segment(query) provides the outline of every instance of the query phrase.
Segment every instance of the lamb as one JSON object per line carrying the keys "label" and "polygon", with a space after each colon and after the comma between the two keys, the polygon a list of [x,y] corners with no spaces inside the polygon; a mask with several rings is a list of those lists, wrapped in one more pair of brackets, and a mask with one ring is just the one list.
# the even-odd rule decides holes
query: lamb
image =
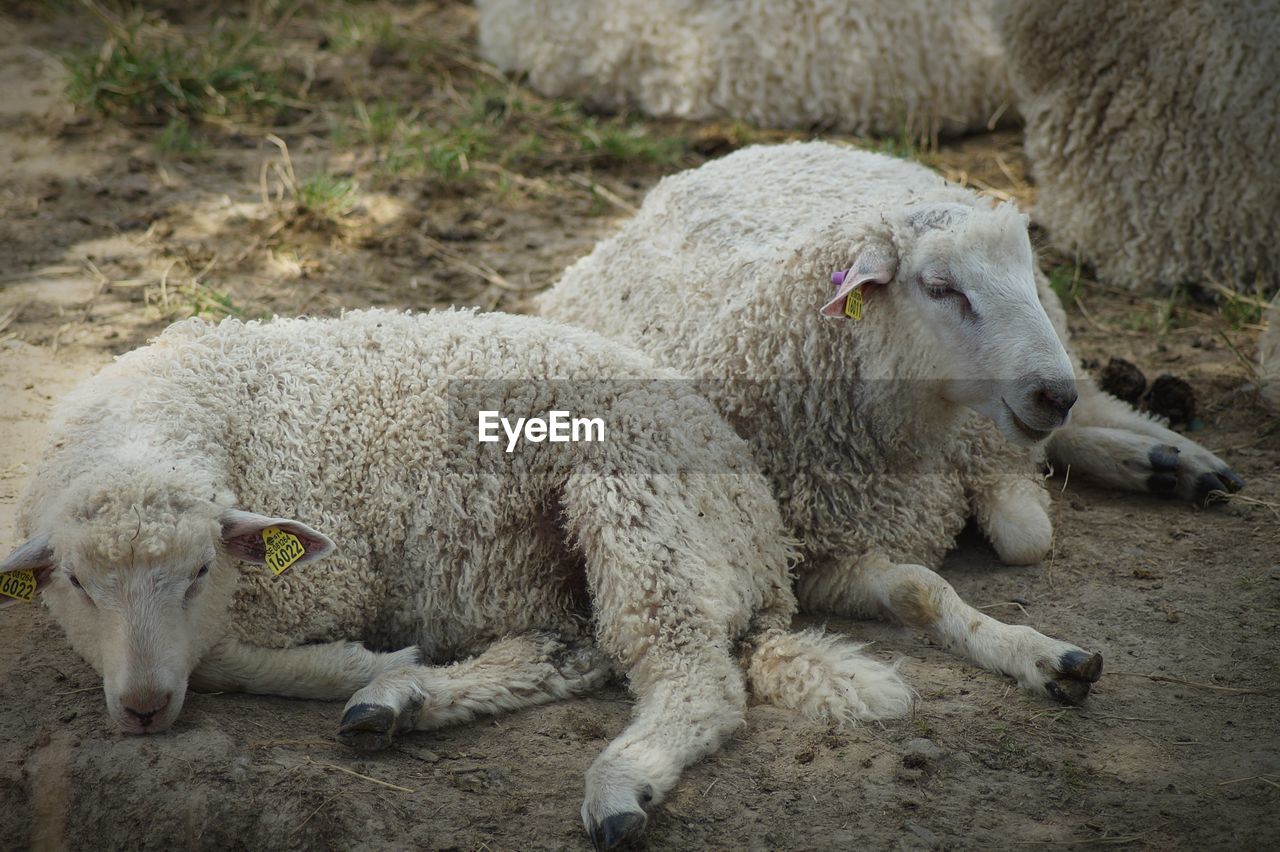
{"label": "lamb", "polygon": [[1057,245],[1092,262],[1101,280],[1136,290],[1166,292],[1183,285],[1209,282],[1249,292],[1280,289],[1280,249],[1274,237],[1280,218],[1280,164],[1274,154],[1280,138],[1280,6],[1273,2],[1058,0],[1001,0],[993,11],[1019,108],[1026,121],[1025,144],[1038,190],[1036,213]]}
{"label": "lamb", "polygon": [[[1102,658],[1024,627],[1005,626],[968,606],[929,566],[936,566],[969,516],[974,517],[1007,564],[1035,564],[1049,551],[1052,533],[1046,495],[1025,445],[1047,440],[1049,456],[1114,485],[1194,497],[1202,492],[1235,490],[1241,483],[1220,459],[1075,377],[1064,348],[1065,314],[1033,262],[1024,216],[1009,205],[995,206],[916,164],[821,143],[749,148],[660,182],[631,221],[576,264],[537,302],[540,314],[605,333],[690,376],[750,444],[756,460],[771,480],[788,526],[805,545],[797,588],[802,609],[862,617],[886,611],[987,668],[1012,676],[1026,689],[1067,701],[1083,700],[1101,672]],[[846,299],[861,298],[861,320],[840,321]],[[834,297],[826,277],[835,269],[840,283]],[[1079,393],[1072,423],[1062,426]],[[1001,437],[975,411],[996,423]]]}
{"label": "lamb", "polygon": [[819,125],[840,131],[928,137],[984,128],[1010,103],[1000,48],[989,17],[990,0],[875,2],[855,4],[833,0],[798,0],[786,4],[767,0],[477,0],[481,52],[503,71],[526,74],[532,87],[548,96],[576,98],[608,112],[634,107],[652,115],[692,119],[735,118],[766,126],[805,127]]}
{"label": "lamb", "polygon": [[[178,718],[188,688],[347,700],[338,737],[353,748],[380,749],[401,732],[434,728],[578,694],[621,671],[639,700],[633,721],[588,770],[582,817],[594,844],[609,848],[643,829],[646,806],[663,798],[686,765],[713,751],[744,720],[747,686],[762,699],[837,722],[903,715],[912,695],[895,671],[831,636],[785,632],[795,608],[788,565],[793,549],[763,475],[751,465],[746,446],[684,380],[613,341],[534,318],[452,311],[418,316],[370,310],[331,320],[183,322],[105,369],[62,402],[19,512],[25,541],[0,566],[0,574],[37,588],[74,647],[101,673],[109,715],[125,733],[163,732]],[[480,409],[523,415],[563,409],[602,418],[609,429],[602,443],[477,443]]]}

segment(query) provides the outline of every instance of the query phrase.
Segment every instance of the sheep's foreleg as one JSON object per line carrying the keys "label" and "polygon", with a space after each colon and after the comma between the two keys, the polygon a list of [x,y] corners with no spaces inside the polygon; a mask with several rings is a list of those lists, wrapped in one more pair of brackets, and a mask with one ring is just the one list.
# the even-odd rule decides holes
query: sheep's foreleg
{"label": "sheep's foreleg", "polygon": [[[1047,455],[1055,470],[1061,474],[1070,468],[1073,475],[1083,475],[1115,488],[1206,502],[1213,492],[1234,493],[1244,486],[1243,480],[1211,452],[1099,389],[1089,376],[1077,370],[1078,399],[1067,424],[1054,432],[1048,440]],[[1037,270],[1036,278],[1039,297],[1061,340],[1070,349],[1065,310],[1046,277]]]}
{"label": "sheep's foreleg", "polygon": [[1049,439],[1047,449],[1050,462],[1058,473],[1082,474],[1112,487],[1204,502],[1215,492],[1234,493],[1244,487],[1244,481],[1213,453],[1099,390],[1090,383],[1081,381],[1080,399],[1067,425],[1055,431]]}
{"label": "sheep's foreleg", "polygon": [[341,642],[276,649],[253,646],[227,638],[203,658],[191,676],[191,685],[196,689],[208,691],[238,691],[298,698],[323,699],[343,699],[388,671],[416,664],[419,658],[416,647],[389,653],[372,652],[355,642]]}
{"label": "sheep's foreleg", "polygon": [[987,669],[1014,677],[1024,689],[1068,703],[1081,703],[1102,672],[1102,657],[1046,636],[1027,626],[1005,624],[968,605],[940,575],[920,565],[896,564],[877,556],[867,556],[854,565],[817,567],[802,575],[797,588],[802,608],[858,617],[887,612],[903,624],[925,630],[935,642]]}
{"label": "sheep's foreleg", "polygon": [[607,660],[593,645],[583,642],[568,643],[553,634],[533,633],[497,641],[479,655],[451,665],[436,667],[413,665],[393,669],[349,697],[339,729],[339,740],[355,749],[374,750],[389,745],[395,733],[412,730],[430,730],[471,720],[479,716],[508,712],[564,698],[598,687],[609,677],[611,669]]}
{"label": "sheep's foreleg", "polygon": [[677,645],[653,644],[629,671],[630,687],[638,699],[630,725],[599,755],[587,772],[582,819],[596,849],[608,849],[637,834],[647,822],[645,807],[661,800],[674,785],[685,767],[713,752],[745,720],[746,698],[743,672],[726,648],[710,640],[700,642],[695,640]]}
{"label": "sheep's foreleg", "polygon": [[1022,474],[992,474],[970,485],[973,513],[976,521],[993,546],[1002,562],[1011,565],[1025,565],[1037,563],[1049,553],[1053,536],[1053,526],[1048,514],[1048,496],[1043,486],[1030,476]]}

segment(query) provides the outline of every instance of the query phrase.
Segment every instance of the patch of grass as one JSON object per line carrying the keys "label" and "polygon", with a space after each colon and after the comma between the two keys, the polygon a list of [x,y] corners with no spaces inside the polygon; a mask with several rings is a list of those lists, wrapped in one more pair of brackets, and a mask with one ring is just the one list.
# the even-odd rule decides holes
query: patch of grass
{"label": "patch of grass", "polygon": [[1221,286],[1213,288],[1219,295],[1219,312],[1224,319],[1231,324],[1233,330],[1241,330],[1248,326],[1260,325],[1269,305],[1260,280],[1255,284],[1253,292],[1240,292]]}
{"label": "patch of grass", "polygon": [[404,30],[398,27],[393,19],[386,14],[372,15],[365,13],[358,8],[343,9],[334,15],[327,29],[327,49],[335,52],[348,54],[374,50],[379,50],[389,54],[396,53],[406,45],[408,37]]}
{"label": "patch of grass", "polygon": [[509,188],[508,171],[523,177],[590,165],[606,168],[639,163],[667,168],[681,163],[693,149],[688,135],[656,132],[648,125],[623,116],[604,118],[586,115],[576,103],[543,100],[516,87],[484,81],[475,87],[460,107],[427,123],[417,109],[391,102],[355,103],[352,120],[334,129],[334,144],[364,144],[374,149],[378,177],[425,176],[448,181],[474,178],[477,172],[498,175],[499,189]]}
{"label": "patch of grass", "polygon": [[229,318],[239,318],[243,319],[262,318],[260,314],[251,315],[236,303],[231,291],[218,291],[196,278],[164,290],[148,292],[147,303],[154,305],[166,320],[175,320],[196,317],[218,320]]}
{"label": "patch of grass", "polygon": [[905,122],[903,121],[897,134],[892,137],[881,138],[871,150],[880,153],[906,160],[913,160],[918,158],[921,151],[916,139],[910,132]]}
{"label": "patch of grass", "polygon": [[305,211],[328,218],[337,218],[349,212],[354,204],[358,189],[358,184],[354,179],[338,177],[328,172],[321,172],[309,178],[298,187],[297,199],[300,207]]}
{"label": "patch of grass", "polygon": [[273,113],[287,102],[277,75],[266,65],[257,29],[251,27],[235,28],[220,20],[209,32],[196,33],[172,29],[136,11],[126,20],[118,20],[94,5],[110,36],[96,49],[64,58],[69,77],[67,92],[73,103],[104,115],[137,119],[158,118],[201,120],[255,118]]}
{"label": "patch of grass", "polygon": [[689,149],[686,139],[653,135],[645,125],[614,120],[602,122],[587,118],[577,130],[577,139],[581,150],[603,165],[618,165],[637,162],[663,166],[674,165]]}
{"label": "patch of grass", "polygon": [[180,290],[181,294],[190,300],[190,316],[200,316],[217,319],[230,318],[246,318],[245,310],[236,304],[230,291],[217,291],[203,284],[196,284]]}
{"label": "patch of grass", "polygon": [[156,138],[155,142],[157,149],[168,154],[189,159],[195,159],[204,155],[207,151],[208,145],[194,133],[189,122],[182,118],[172,118],[165,126]]}
{"label": "patch of grass", "polygon": [[1121,325],[1128,330],[1159,334],[1166,332],[1172,329],[1186,326],[1190,321],[1188,309],[1188,297],[1184,288],[1176,288],[1167,298],[1151,300],[1145,309],[1138,309],[1122,318]]}
{"label": "patch of grass", "polygon": [[1064,306],[1069,309],[1074,306],[1081,291],[1081,271],[1079,265],[1057,265],[1049,272],[1049,280],[1050,286]]}

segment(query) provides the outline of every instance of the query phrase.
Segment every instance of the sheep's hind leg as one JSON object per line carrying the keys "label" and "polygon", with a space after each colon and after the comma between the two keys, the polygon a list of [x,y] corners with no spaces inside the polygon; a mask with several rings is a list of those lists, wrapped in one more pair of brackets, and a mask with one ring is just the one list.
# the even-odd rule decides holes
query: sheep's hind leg
{"label": "sheep's hind leg", "polygon": [[984,668],[1013,677],[1026,690],[1069,704],[1082,703],[1102,672],[1102,655],[1085,651],[1074,645],[1047,637],[1028,626],[1004,624],[969,606],[942,577],[922,565],[896,564],[879,557],[866,557],[854,566],[820,568],[802,576],[797,587],[802,607],[809,611],[825,611],[844,615],[865,616],[886,610],[903,624],[926,630],[933,639],[947,649],[963,655]]}
{"label": "sheep's hind leg", "polygon": [[676,782],[684,768],[714,751],[745,720],[746,696],[744,674],[727,649],[709,639],[704,642],[693,640],[679,645],[653,644],[629,671],[631,689],[638,699],[630,725],[595,760],[587,772],[582,816],[583,822],[596,849],[610,849],[641,833],[648,819],[644,807],[659,802]]}
{"label": "sheep's hind leg", "polygon": [[431,730],[472,720],[481,715],[508,712],[572,696],[600,686],[612,674],[608,660],[588,641],[567,642],[551,633],[531,633],[498,641],[477,656],[448,666],[407,666],[386,673],[350,697],[339,727],[338,740],[354,749],[370,751],[388,747],[396,733],[414,730]]}

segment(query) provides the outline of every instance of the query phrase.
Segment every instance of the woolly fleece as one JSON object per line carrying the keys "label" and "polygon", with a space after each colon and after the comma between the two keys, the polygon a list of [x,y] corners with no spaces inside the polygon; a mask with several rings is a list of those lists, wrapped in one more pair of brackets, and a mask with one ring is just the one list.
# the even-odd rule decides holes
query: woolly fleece
{"label": "woolly fleece", "polygon": [[560,282],[537,301],[543,316],[578,323],[632,345],[690,376],[750,443],[756,459],[771,480],[787,523],[805,546],[802,574],[825,562],[875,552],[894,562],[937,566],[972,511],[970,494],[1012,476],[1034,504],[1048,505],[1026,452],[979,453],[978,448],[1006,443],[986,421],[964,409],[940,407],[908,333],[915,321],[870,301],[863,321],[849,325],[817,317],[817,306],[829,293],[831,271],[846,268],[864,245],[885,231],[884,208],[911,202],[947,202],[990,210],[990,203],[913,163],[821,143],[753,147],[662,181],[624,228],[566,271]]}
{"label": "woolly fleece", "polygon": [[1019,108],[1026,120],[1025,144],[1038,190],[1036,213],[1057,246],[1091,261],[1104,281],[1136,290],[1165,292],[1184,283],[1213,282],[1249,292],[1280,289],[1280,157],[1280,4],[1272,0],[1000,0],[994,10]]}
{"label": "woolly fleece", "polygon": [[[640,605],[593,566],[584,569],[583,552],[633,547],[638,556],[622,570],[649,574],[648,588],[680,587],[657,621],[676,632],[686,626],[719,643],[742,636],[756,615],[761,628],[784,626],[792,611],[786,539],[767,486],[736,436],[688,385],[613,342],[537,319],[453,312],[414,316],[370,310],[331,320],[183,322],[108,367],[62,403],[19,515],[24,533],[49,532],[55,551],[114,565],[172,544],[176,527],[208,531],[225,507],[241,506],[263,514],[303,519],[338,542],[336,554],[274,577],[262,566],[241,565],[230,627],[241,641],[270,648],[357,638],[388,649],[417,644],[428,658],[458,657],[502,636],[538,629],[580,634],[591,614],[589,594],[606,610],[597,623],[598,638],[616,660],[632,663],[643,650],[646,629],[621,617]],[[501,444],[476,444],[475,411],[481,407],[521,416],[561,408],[609,420],[606,443],[529,444],[509,456]],[[655,538],[625,542],[628,528]]]}
{"label": "woolly fleece", "polygon": [[805,127],[819,125],[843,132],[925,137],[981,129],[1008,106],[1010,98],[1000,50],[988,15],[990,0],[865,0],[853,3],[834,0],[637,0],[478,0],[480,46],[484,55],[506,72],[527,74],[532,87],[549,96],[581,99],[593,107],[614,111],[634,107],[652,115],[699,119],[728,117],[764,126]]}

